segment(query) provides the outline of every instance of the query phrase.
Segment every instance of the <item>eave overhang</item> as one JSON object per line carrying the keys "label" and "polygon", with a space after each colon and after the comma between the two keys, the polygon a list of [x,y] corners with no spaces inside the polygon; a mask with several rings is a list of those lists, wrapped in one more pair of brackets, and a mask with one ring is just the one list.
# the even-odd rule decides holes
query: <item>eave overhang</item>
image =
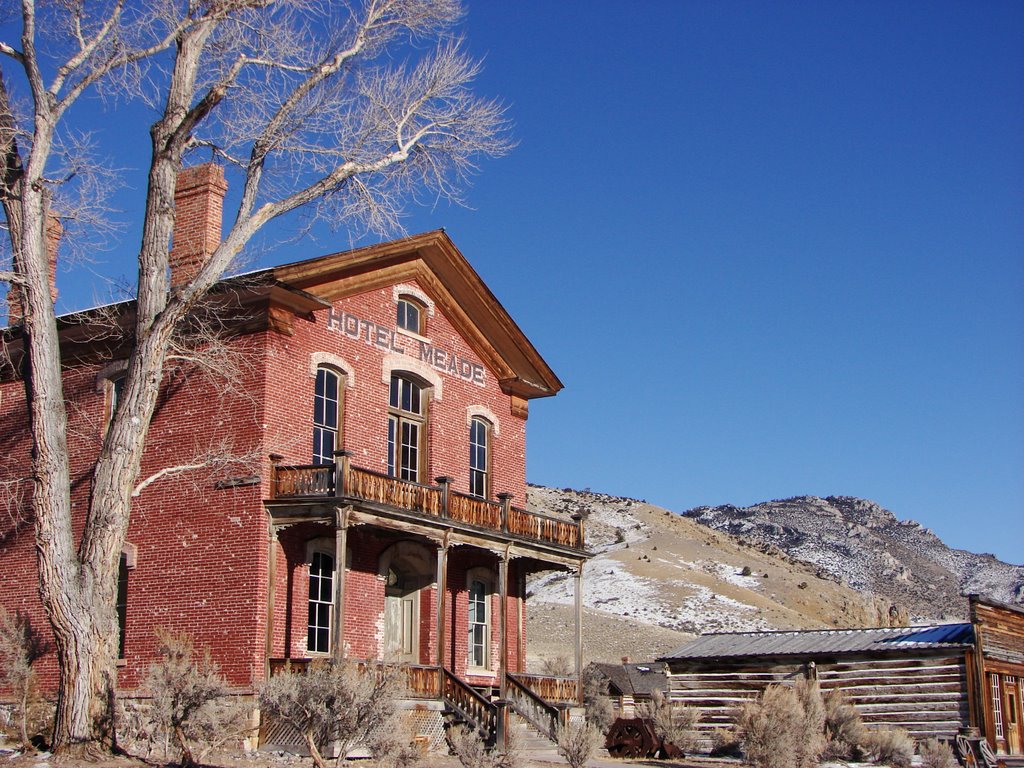
{"label": "eave overhang", "polygon": [[443,230],[437,230],[384,243],[276,267],[271,270],[275,281],[332,303],[342,298],[404,282],[416,282],[430,295],[447,318],[496,376],[504,392],[527,399],[554,395],[564,386],[532,344]]}

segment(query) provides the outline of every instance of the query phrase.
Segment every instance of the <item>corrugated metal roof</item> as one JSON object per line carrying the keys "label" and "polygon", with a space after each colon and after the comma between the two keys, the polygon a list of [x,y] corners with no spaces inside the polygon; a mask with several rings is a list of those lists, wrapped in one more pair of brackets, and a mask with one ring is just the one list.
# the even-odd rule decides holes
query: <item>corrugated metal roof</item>
{"label": "corrugated metal roof", "polygon": [[753,633],[724,633],[703,635],[662,658],[663,660],[735,657],[750,656],[754,657],[790,655],[839,654],[970,646],[973,642],[973,631],[970,623],[948,624],[898,628],[780,631]]}

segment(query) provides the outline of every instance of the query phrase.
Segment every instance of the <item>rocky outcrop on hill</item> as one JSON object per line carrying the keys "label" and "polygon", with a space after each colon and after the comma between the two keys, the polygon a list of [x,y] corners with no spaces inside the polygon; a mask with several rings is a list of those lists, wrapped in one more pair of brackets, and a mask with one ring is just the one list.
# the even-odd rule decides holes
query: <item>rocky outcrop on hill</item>
{"label": "rocky outcrop on hill", "polygon": [[778,549],[817,568],[819,572],[853,588],[869,591],[907,609],[912,620],[955,620],[965,618],[967,605],[964,595],[978,593],[1006,603],[1024,604],[1024,566],[1007,564],[988,554],[977,554],[948,547],[933,532],[914,521],[899,521],[893,513],[868,500],[851,497],[819,497],[805,496],[739,508],[731,505],[695,508],[684,513],[686,517],[718,531],[739,537],[757,546]]}

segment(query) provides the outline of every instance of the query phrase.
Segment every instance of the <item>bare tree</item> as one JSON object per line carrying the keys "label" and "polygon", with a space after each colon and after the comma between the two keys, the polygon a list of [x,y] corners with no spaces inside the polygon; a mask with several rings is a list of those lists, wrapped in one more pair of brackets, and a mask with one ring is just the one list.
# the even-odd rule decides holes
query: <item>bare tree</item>
{"label": "bare tree", "polygon": [[[502,154],[509,146],[501,105],[474,96],[469,87],[479,68],[450,34],[462,11],[457,0],[367,0],[351,5],[318,0],[159,0],[130,4],[120,0],[72,0],[43,4],[21,0],[19,39],[0,40],[3,68],[0,80],[0,190],[12,263],[0,275],[15,290],[20,308],[20,372],[24,380],[32,434],[33,504],[42,598],[54,633],[60,676],[53,746],[59,754],[83,756],[106,753],[114,746],[113,706],[116,677],[116,575],[149,428],[172,344],[183,323],[254,235],[270,221],[301,206],[377,232],[394,226],[404,202],[422,192],[454,199],[480,156]],[[62,386],[59,342],[48,271],[47,233],[54,216],[79,207],[59,201],[89,174],[70,158],[75,128],[67,123],[72,105],[91,91],[122,100],[145,98],[159,115],[148,131],[151,150],[131,326],[125,330],[132,341],[123,390],[94,467],[85,525],[80,536],[73,534],[67,434],[68,417]],[[214,154],[240,182],[242,193],[225,238],[187,283],[172,286],[168,277],[168,255],[175,215],[173,201],[177,173],[194,149]]]}

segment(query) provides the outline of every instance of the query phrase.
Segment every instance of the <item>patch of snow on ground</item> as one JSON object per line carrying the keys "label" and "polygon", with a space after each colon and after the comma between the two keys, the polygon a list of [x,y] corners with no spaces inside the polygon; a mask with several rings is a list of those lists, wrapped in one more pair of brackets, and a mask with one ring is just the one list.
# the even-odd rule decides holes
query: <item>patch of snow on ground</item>
{"label": "patch of snow on ground", "polygon": [[[678,579],[670,582],[689,594],[675,600],[664,589],[666,582],[637,576],[625,569],[621,563],[605,555],[598,555],[586,565],[583,578],[584,605],[588,608],[646,623],[689,632],[724,631],[753,631],[772,628],[758,616],[756,607],[714,593],[711,589]],[[564,573],[547,573],[531,583],[531,591],[535,601],[569,605],[574,603],[574,578]],[[691,566],[695,564],[676,561]]]}

